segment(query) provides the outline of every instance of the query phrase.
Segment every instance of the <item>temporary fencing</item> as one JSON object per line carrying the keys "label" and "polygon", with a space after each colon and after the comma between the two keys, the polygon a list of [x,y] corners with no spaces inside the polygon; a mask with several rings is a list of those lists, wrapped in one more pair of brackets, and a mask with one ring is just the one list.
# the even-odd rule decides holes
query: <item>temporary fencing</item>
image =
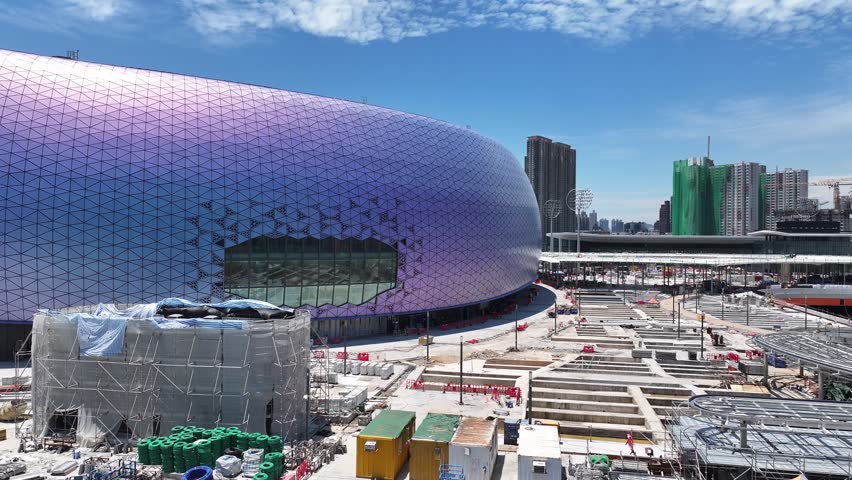
{"label": "temporary fencing", "polygon": [[[478,385],[464,384],[462,388],[463,393],[479,394],[486,395],[505,395],[516,399],[520,399],[522,391],[519,387],[486,384],[487,385]],[[406,381],[406,389],[452,392],[459,392],[459,383],[443,383],[425,382],[422,380],[416,380],[410,379]]]}

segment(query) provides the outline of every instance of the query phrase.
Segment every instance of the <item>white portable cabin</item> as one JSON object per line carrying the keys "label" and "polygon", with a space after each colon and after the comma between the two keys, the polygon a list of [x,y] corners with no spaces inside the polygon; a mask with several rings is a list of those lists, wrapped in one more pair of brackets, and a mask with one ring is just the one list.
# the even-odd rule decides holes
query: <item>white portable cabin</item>
{"label": "white portable cabin", "polygon": [[558,427],[547,425],[522,425],[519,430],[518,447],[518,469],[517,476],[518,480],[562,480],[562,467],[560,441]]}
{"label": "white portable cabin", "polygon": [[449,464],[463,467],[464,480],[490,480],[497,454],[497,444],[496,421],[477,418],[462,418],[449,446]]}

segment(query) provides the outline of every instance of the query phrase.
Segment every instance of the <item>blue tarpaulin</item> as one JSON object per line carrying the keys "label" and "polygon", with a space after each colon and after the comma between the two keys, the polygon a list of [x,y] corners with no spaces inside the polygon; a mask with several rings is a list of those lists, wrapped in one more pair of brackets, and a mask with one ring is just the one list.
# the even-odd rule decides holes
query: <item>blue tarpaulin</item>
{"label": "blue tarpaulin", "polygon": [[[158,307],[163,305],[176,306],[204,306],[183,299],[169,298],[157,304],[144,304],[131,306],[125,310],[120,310],[111,304],[99,304],[93,313],[65,313],[54,311],[47,311],[52,315],[65,318],[70,322],[76,324],[80,356],[89,357],[117,355],[124,352],[124,343],[125,331],[128,319],[148,321],[158,329],[206,328],[234,330],[242,329],[245,323],[241,320],[197,318],[164,318],[155,316]],[[208,306],[225,309],[230,308],[247,308],[284,310],[268,303],[251,300],[233,300],[216,304],[207,304]]]}
{"label": "blue tarpaulin", "polygon": [[116,317],[97,317],[87,314],[69,314],[69,320],[76,321],[80,355],[81,357],[106,356],[121,354],[124,350],[124,339],[126,323],[126,318]]}
{"label": "blue tarpaulin", "polygon": [[208,304],[192,302],[181,298],[167,298],[162,300],[158,303],[158,307],[182,307],[205,306],[217,309],[260,309],[292,311],[291,309],[284,309],[273,304],[261,301],[248,299],[235,299],[217,303],[208,303]]}

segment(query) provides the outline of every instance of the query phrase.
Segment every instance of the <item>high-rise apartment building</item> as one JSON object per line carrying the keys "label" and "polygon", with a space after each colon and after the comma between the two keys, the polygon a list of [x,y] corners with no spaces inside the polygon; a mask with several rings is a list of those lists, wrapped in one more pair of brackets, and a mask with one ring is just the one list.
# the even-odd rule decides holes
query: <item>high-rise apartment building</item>
{"label": "high-rise apartment building", "polygon": [[542,250],[549,249],[549,240],[547,236],[550,228],[550,219],[545,216],[544,204],[549,200],[557,200],[561,208],[561,213],[553,222],[553,231],[558,232],[573,231],[576,227],[576,219],[573,211],[569,211],[566,205],[566,199],[569,192],[576,187],[576,151],[569,145],[558,142],[554,142],[548,138],[540,136],[529,136],[527,143],[527,152],[525,158],[525,171],[532,185],[537,201],[541,215],[542,239]]}
{"label": "high-rise apartment building", "polygon": [[605,232],[610,231],[610,222],[609,220],[605,218],[601,218],[598,223],[599,223],[600,230]]}
{"label": "high-rise apartment building", "polygon": [[671,201],[666,199],[660,207],[659,212],[658,227],[658,232],[661,234],[671,233],[672,229],[671,220]]}
{"label": "high-rise apartment building", "polygon": [[595,210],[591,210],[593,211],[589,214],[589,230],[599,230],[598,219],[598,215]]}
{"label": "high-rise apartment building", "polygon": [[725,235],[745,235],[751,232],[759,230],[763,227],[764,219],[762,215],[764,208],[761,189],[761,174],[765,173],[765,166],[752,162],[741,162],[729,166],[729,174],[725,188],[725,194],[721,210],[722,214],[721,221],[721,233]]}
{"label": "high-rise apartment building", "polygon": [[791,215],[802,210],[806,210],[808,194],[808,170],[802,169],[787,169],[783,171],[764,174],[762,181],[765,185],[766,196],[764,204],[764,210],[765,228],[775,230],[778,222],[786,215]]}
{"label": "high-rise apartment building", "polygon": [[624,222],[620,219],[612,219],[611,222],[611,232],[614,233],[623,233],[624,231]]}
{"label": "high-rise apartment building", "polygon": [[589,216],[585,211],[581,211],[579,219],[580,225],[579,227],[580,231],[587,231],[591,230],[590,225],[590,220]]}

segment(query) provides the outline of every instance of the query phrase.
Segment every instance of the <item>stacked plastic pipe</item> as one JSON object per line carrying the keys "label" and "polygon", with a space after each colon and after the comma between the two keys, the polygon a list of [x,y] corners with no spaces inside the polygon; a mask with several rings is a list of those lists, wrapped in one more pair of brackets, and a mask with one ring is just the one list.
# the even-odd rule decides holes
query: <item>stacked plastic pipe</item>
{"label": "stacked plastic pipe", "polygon": [[[283,474],[283,442],[280,437],[261,434],[243,432],[237,427],[217,427],[210,429],[191,426],[174,426],[167,437],[149,437],[142,440],[137,444],[138,459],[140,463],[150,465],[161,465],[164,473],[185,472],[197,466],[205,466],[215,468],[216,459],[225,454],[226,449],[237,448],[243,451],[251,449],[261,449],[264,453],[263,462],[255,475],[254,480],[275,480]],[[266,475],[263,479],[261,474]]]}

